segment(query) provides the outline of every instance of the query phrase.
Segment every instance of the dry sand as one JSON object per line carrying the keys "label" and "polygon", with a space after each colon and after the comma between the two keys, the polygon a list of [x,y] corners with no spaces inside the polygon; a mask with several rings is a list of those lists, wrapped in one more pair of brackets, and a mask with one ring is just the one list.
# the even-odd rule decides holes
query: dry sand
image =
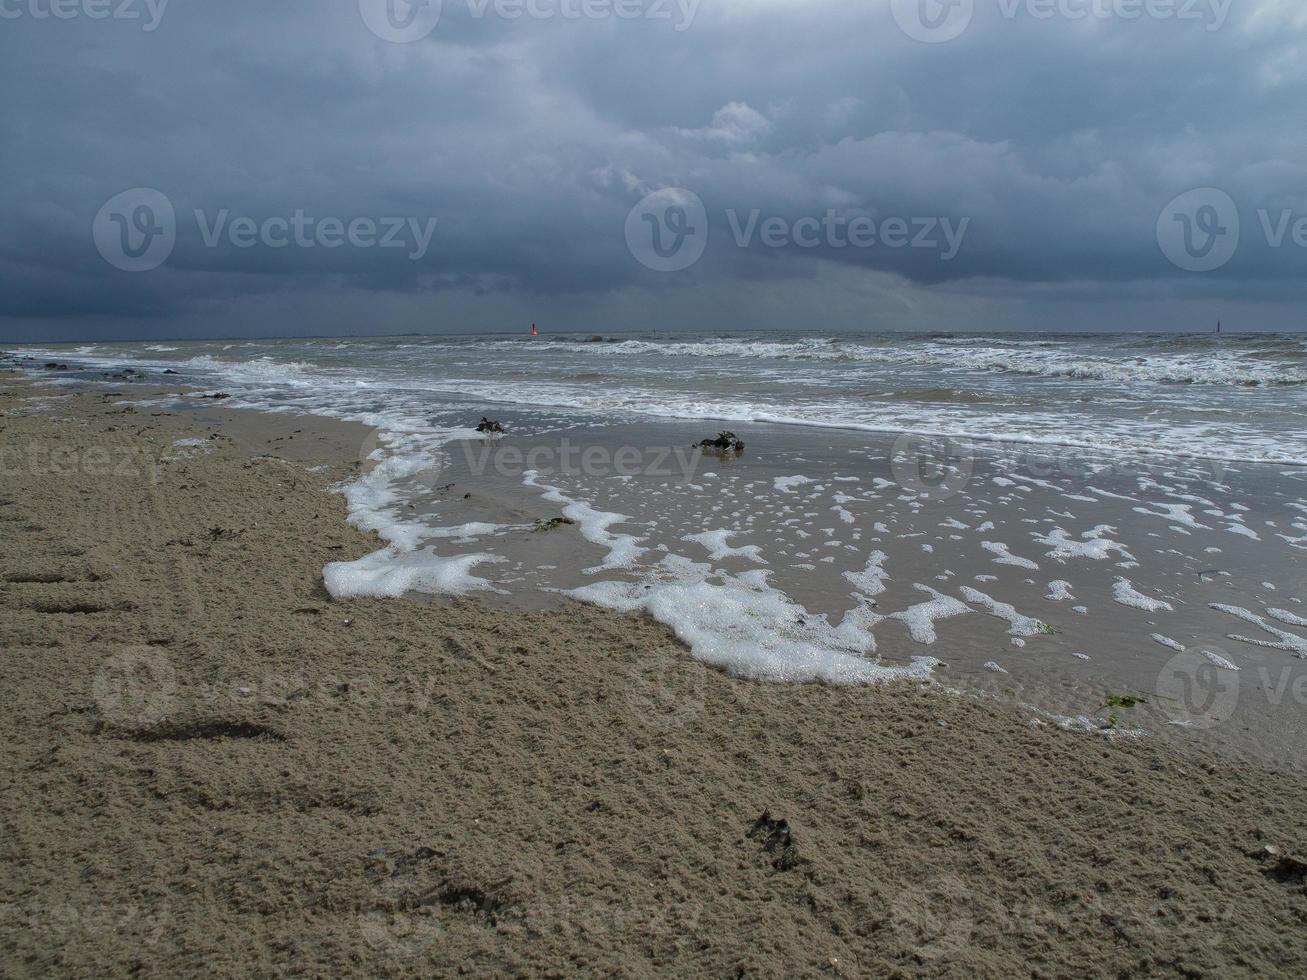
{"label": "dry sand", "polygon": [[1304,866],[1264,851],[1307,854],[1307,776],[1259,769],[1166,744],[1032,726],[1030,711],[935,689],[788,687],[742,683],[694,662],[662,626],[577,605],[558,612],[516,612],[468,602],[330,601],[320,585],[323,564],[367,553],[376,543],[348,526],[331,482],[349,474],[361,431],[308,419],[246,417],[214,406],[201,417],[119,408],[97,393],[32,403],[51,392],[12,382],[0,386],[0,650],[4,768],[0,974],[27,975],[576,975],[1306,975]]}

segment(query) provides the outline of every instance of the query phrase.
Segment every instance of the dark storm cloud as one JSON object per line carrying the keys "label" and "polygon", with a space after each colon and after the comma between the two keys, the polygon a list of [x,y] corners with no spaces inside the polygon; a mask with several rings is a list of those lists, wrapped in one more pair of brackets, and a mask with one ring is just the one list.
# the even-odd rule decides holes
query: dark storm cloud
{"label": "dark storm cloud", "polygon": [[[1307,17],[1296,0],[973,0],[965,29],[954,40],[916,39],[904,16],[957,13],[933,0],[807,3],[764,0],[621,0],[628,18],[600,0],[446,0],[428,37],[393,44],[368,29],[357,2],[133,2],[137,19],[91,16],[123,1],[61,0],[66,18],[48,16],[51,0],[0,0],[0,62],[6,97],[0,117],[0,338],[481,328],[541,315],[587,326],[1064,327],[1174,326],[1219,306],[1263,327],[1297,326],[1307,254],[1307,140],[1302,125]],[[157,269],[123,272],[98,251],[91,226],[107,201],[134,187],[159,191],[176,213],[175,242]],[[670,272],[647,267],[628,244],[628,214],[647,193],[682,187],[702,202],[709,238],[698,260]],[[1208,257],[1201,246],[1230,231],[1228,200],[1240,225],[1238,249]],[[128,201],[101,231],[135,235],[136,205]],[[1229,197],[1191,199],[1179,216],[1162,212],[1178,194],[1209,186]],[[1159,215],[1174,241],[1159,248]]]}

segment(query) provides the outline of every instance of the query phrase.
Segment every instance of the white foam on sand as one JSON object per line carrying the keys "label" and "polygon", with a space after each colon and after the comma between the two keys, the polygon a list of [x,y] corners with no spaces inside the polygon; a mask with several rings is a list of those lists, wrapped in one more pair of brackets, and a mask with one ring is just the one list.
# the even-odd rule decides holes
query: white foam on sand
{"label": "white foam on sand", "polygon": [[1108,498],[1134,502],[1139,498],[1119,494],[1090,486],[1086,488],[1087,492]]}
{"label": "white foam on sand", "polygon": [[843,577],[855,586],[859,593],[867,597],[873,597],[884,592],[886,587],[885,583],[889,578],[883,567],[887,556],[884,552],[877,550],[869,555],[865,568],[860,571],[843,571]]}
{"label": "white foam on sand", "polygon": [[1151,511],[1144,507],[1133,507],[1133,511],[1143,515],[1159,517],[1183,526],[1194,529],[1206,529],[1210,527],[1197,521],[1192,514],[1192,505],[1152,502],[1152,506],[1160,508],[1161,512]]}
{"label": "white foam on sand", "polygon": [[1048,583],[1048,592],[1044,598],[1051,601],[1063,601],[1074,600],[1075,596],[1071,592],[1071,584],[1063,580],[1056,580]]}
{"label": "white foam on sand", "polygon": [[460,525],[445,527],[434,527],[423,525],[422,530],[423,536],[429,538],[442,538],[462,540],[468,540],[493,534],[514,527],[525,527],[525,525],[503,525],[480,522],[471,522]]}
{"label": "white foam on sand", "polygon": [[872,684],[903,680],[927,681],[938,661],[920,656],[903,666],[885,665],[867,656],[876,650],[871,628],[881,618],[863,604],[849,611],[838,625],[831,625],[825,616],[812,615],[801,605],[766,585],[761,576],[747,579],[711,571],[708,566],[670,555],[642,582],[601,581],[565,593],[577,599],[622,612],[641,611],[670,627],[696,658],[746,679],[785,682],[823,682],[835,684]]}
{"label": "white foam on sand", "polygon": [[1231,634],[1229,638],[1255,645],[1290,652],[1301,658],[1307,659],[1307,639],[1279,628],[1269,623],[1262,617],[1244,608],[1218,603],[1210,603],[1211,608],[1226,613],[1258,627],[1277,638],[1277,642],[1240,636]]}
{"label": "white foam on sand", "polygon": [[1182,652],[1186,651],[1186,646],[1160,633],[1152,633],[1149,637],[1156,642],[1175,651]]}
{"label": "white foam on sand", "polygon": [[1300,626],[1307,626],[1307,618],[1298,615],[1286,610],[1273,608],[1267,608],[1267,614],[1272,618],[1289,625]]}
{"label": "white foam on sand", "polygon": [[792,493],[794,489],[799,486],[816,482],[812,479],[801,475],[796,475],[785,477],[776,477],[773,482],[774,489],[778,492],[785,493]]}
{"label": "white foam on sand", "polygon": [[588,503],[569,497],[558,488],[538,482],[539,472],[528,469],[523,475],[523,484],[543,490],[543,498],[562,505],[562,515],[576,522],[583,538],[609,550],[602,564],[586,572],[629,567],[647,550],[638,544],[642,539],[632,535],[614,533],[608,530],[611,525],[628,522],[630,518],[623,514],[596,510]]}
{"label": "white foam on sand", "polygon": [[1001,602],[982,592],[969,586],[962,586],[959,591],[967,602],[981,606],[992,615],[1008,622],[1010,635],[1017,637],[1026,637],[1038,635],[1047,631],[1045,625],[1038,619],[1021,614],[1010,604]]}
{"label": "white foam on sand", "polygon": [[1240,523],[1234,522],[1228,524],[1225,529],[1226,531],[1243,536],[1255,541],[1261,541],[1260,536],[1254,531]]}
{"label": "white foam on sand", "polygon": [[1240,668],[1227,659],[1213,652],[1204,650],[1203,653],[1206,658],[1218,668],[1236,671],[1240,670]]}
{"label": "white foam on sand", "polygon": [[177,461],[191,459],[198,455],[210,452],[212,448],[212,444],[209,440],[201,438],[193,438],[189,439],[180,439],[173,442],[168,453],[161,457],[167,461]]}
{"label": "white foam on sand", "polygon": [[443,460],[439,447],[453,437],[463,434],[459,429],[436,432],[383,431],[377,434],[378,445],[368,458],[375,463],[365,474],[336,488],[344,495],[351,525],[377,533],[388,545],[355,561],[330,563],[323,569],[324,584],[334,599],[358,596],[398,597],[410,592],[459,595],[478,590],[496,590],[492,582],[469,573],[475,565],[502,561],[498,556],[482,553],[441,556],[423,542],[433,539],[451,538],[465,540],[503,530],[498,524],[471,523],[452,527],[435,527],[413,518],[407,507],[406,484],[415,482],[421,490],[424,477],[435,477]]}
{"label": "white foam on sand", "polygon": [[[434,471],[439,464],[428,452],[393,452],[387,456],[385,449],[379,448],[369,457],[377,463],[364,474],[338,488],[345,497],[350,523],[363,530],[376,532],[381,538],[400,550],[412,550],[420,542],[424,528],[402,509],[405,500],[400,488],[403,481]],[[385,434],[380,437],[381,441],[392,445],[403,437]]]}
{"label": "white foam on sand", "polygon": [[742,557],[760,564],[767,564],[761,556],[760,546],[755,545],[731,547],[726,540],[737,532],[725,528],[682,536],[681,540],[698,543],[704,546],[709,552],[709,559],[716,561],[731,557]]}
{"label": "white foam on sand", "polygon": [[934,625],[935,621],[968,613],[972,611],[967,605],[930,587],[920,583],[914,583],[914,589],[928,593],[932,596],[931,600],[911,606],[906,609],[890,614],[884,618],[899,620],[906,625],[912,639],[916,642],[929,645],[938,640]]}
{"label": "white foam on sand", "polygon": [[467,554],[447,557],[437,556],[431,548],[404,550],[392,546],[372,553],[354,561],[329,563],[324,570],[324,585],[333,598],[370,597],[400,597],[411,592],[458,595],[477,590],[493,590],[494,586],[487,580],[470,574],[470,569],[479,563],[503,561],[499,557],[487,554]]}
{"label": "white foam on sand", "polygon": [[[1292,547],[1301,550],[1307,550],[1307,534],[1300,536],[1294,536],[1278,533],[1276,536],[1282,539]],[[1307,523],[1297,521],[1292,523],[1295,529],[1307,531]]]}
{"label": "white foam on sand", "polygon": [[981,543],[983,548],[997,556],[993,559],[995,563],[1014,566],[1038,571],[1039,566],[1036,562],[1012,554],[1005,543],[985,541]]}
{"label": "white foam on sand", "polygon": [[1056,527],[1046,535],[1032,534],[1035,541],[1051,548],[1047,555],[1060,562],[1064,562],[1071,558],[1084,558],[1094,560],[1105,560],[1116,554],[1128,560],[1133,560],[1133,556],[1119,543],[1105,537],[1106,533],[1116,531],[1112,525],[1099,525],[1082,533],[1079,540],[1073,539],[1062,527]]}
{"label": "white foam on sand", "polygon": [[1135,590],[1131,581],[1123,577],[1117,577],[1113,587],[1113,599],[1120,604],[1151,612],[1160,610],[1173,611],[1174,607],[1169,603],[1163,600],[1155,599],[1145,596]]}

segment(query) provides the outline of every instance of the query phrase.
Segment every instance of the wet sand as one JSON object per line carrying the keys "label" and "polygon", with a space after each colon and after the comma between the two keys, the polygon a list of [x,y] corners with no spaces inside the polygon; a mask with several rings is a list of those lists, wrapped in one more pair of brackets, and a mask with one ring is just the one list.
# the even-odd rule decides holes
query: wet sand
{"label": "wet sand", "polygon": [[1299,935],[1307,899],[1300,864],[1265,852],[1307,853],[1307,777],[1160,739],[1064,730],[1016,702],[948,692],[943,684],[842,688],[750,683],[698,664],[662,625],[572,602],[540,612],[475,601],[331,600],[322,587],[322,567],[375,550],[377,540],[350,527],[332,483],[355,471],[366,430],[302,417],[253,416],[206,404],[199,413],[123,408],[100,393],[68,394],[12,382],[0,390],[0,584],[5,793],[0,962],[6,975],[495,974],[860,975],[1307,974]]}
{"label": "wet sand", "polygon": [[[1307,632],[1292,623],[1307,614],[1299,548],[1286,542],[1307,514],[1302,468],[1152,457],[1106,459],[1068,448],[952,443],[947,480],[896,435],[758,424],[734,427],[747,444],[743,455],[700,453],[691,444],[706,434],[700,422],[625,422],[533,432],[531,416],[507,414],[508,435],[455,442],[401,486],[411,514],[445,527],[482,526],[490,531],[432,542],[438,555],[483,554],[492,560],[471,570],[487,582],[481,601],[514,608],[560,608],[564,592],[602,582],[658,582],[660,553],[702,564],[691,578],[730,583],[765,573],[767,586],[795,602],[797,616],[839,622],[862,607],[874,609],[876,654],[889,667],[924,656],[940,659],[933,676],[941,683],[1042,709],[1053,723],[1119,727],[1251,757],[1277,768],[1307,768]],[[565,511],[546,489],[630,519],[611,526],[611,533],[634,535],[644,552],[636,568],[598,569],[611,546],[586,540],[583,527],[537,528]]]}

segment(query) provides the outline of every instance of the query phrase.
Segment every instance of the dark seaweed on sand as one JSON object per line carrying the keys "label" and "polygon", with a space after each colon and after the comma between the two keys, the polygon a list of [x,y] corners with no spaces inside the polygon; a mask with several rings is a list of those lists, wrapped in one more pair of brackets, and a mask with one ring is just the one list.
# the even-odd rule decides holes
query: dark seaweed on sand
{"label": "dark seaweed on sand", "polygon": [[698,448],[719,450],[724,452],[741,453],[744,449],[744,443],[732,431],[720,431],[715,439],[703,439],[697,444]]}

